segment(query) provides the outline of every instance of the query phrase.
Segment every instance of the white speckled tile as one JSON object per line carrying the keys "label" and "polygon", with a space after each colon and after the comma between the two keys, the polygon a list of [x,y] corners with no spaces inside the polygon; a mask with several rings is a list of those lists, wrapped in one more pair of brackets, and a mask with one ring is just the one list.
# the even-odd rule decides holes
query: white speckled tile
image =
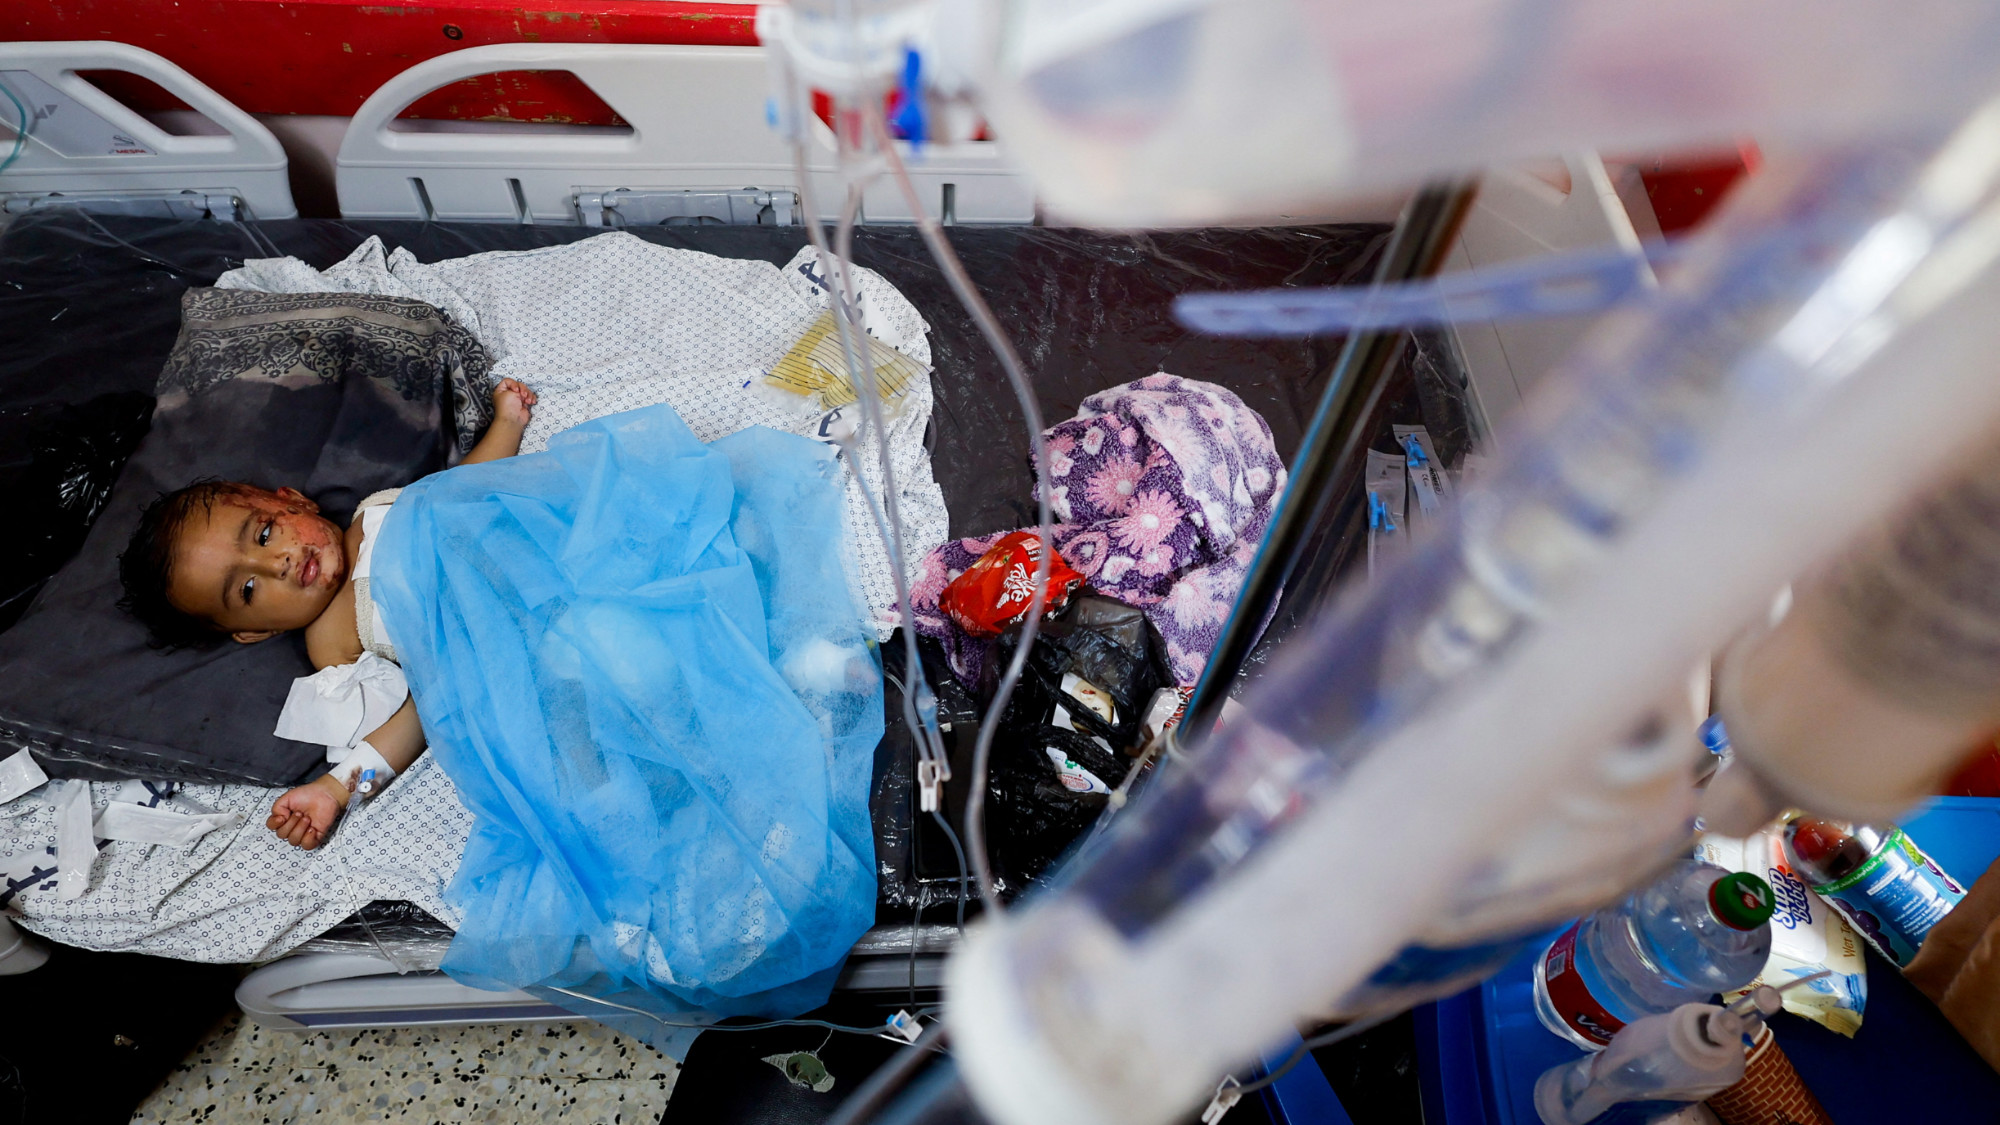
{"label": "white speckled tile", "polygon": [[663,1116],[678,1070],[677,1063],[647,1046],[590,1022],[298,1034],[265,1031],[239,1015],[232,1017],[201,1043],[137,1112],[132,1125],[200,1122],[204,1125],[288,1125],[311,1122],[443,1122],[494,1125],[549,1121],[589,1122],[593,1125],[651,1125]]}

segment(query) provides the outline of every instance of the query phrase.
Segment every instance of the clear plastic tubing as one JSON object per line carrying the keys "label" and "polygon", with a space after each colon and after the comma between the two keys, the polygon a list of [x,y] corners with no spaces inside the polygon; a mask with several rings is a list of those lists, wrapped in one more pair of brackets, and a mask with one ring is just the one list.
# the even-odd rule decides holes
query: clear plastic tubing
{"label": "clear plastic tubing", "polygon": [[[1641,307],[1613,316],[1531,404],[1527,431],[1502,444],[1497,469],[1424,548],[1288,642],[1242,698],[1246,714],[1194,748],[1191,765],[1159,779],[1061,890],[970,938],[951,968],[950,1017],[964,1072],[983,1109],[1002,1124],[1168,1121],[1297,1019],[1332,1001],[1448,909],[1490,855],[1585,756],[1612,743],[1642,697],[1742,625],[1796,569],[1836,548],[1944,473],[1991,429],[2000,401],[1989,366],[2000,328],[1976,310],[2000,288],[1991,267],[2000,250],[2000,113],[1988,107],[1953,135],[1772,165],[1690,246],[1687,259]],[[1534,688],[1542,704],[1509,710],[1508,687]],[[1484,706],[1492,721],[1452,723]]]}

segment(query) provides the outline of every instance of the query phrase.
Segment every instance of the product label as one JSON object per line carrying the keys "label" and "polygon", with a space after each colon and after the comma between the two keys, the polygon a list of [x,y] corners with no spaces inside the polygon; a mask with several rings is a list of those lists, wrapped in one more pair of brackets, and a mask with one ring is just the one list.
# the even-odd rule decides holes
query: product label
{"label": "product label", "polygon": [[1408,546],[1405,519],[1407,484],[1403,456],[1370,450],[1367,455],[1365,486],[1368,533],[1366,555],[1368,573],[1373,574],[1379,562],[1384,565],[1403,554]]}
{"label": "product label", "polygon": [[1115,726],[1117,722],[1115,701],[1105,690],[1083,679],[1072,672],[1065,672],[1061,680],[1060,690],[1066,695],[1075,700],[1106,722]]}
{"label": "product label", "polygon": [[1824,926],[1816,925],[1812,896],[1805,884],[1780,862],[1773,862],[1766,867],[1765,878],[1773,892],[1775,909],[1772,918],[1773,952],[1804,963],[1822,962],[1826,957],[1828,948]]}
{"label": "product label", "polygon": [[1551,1004],[1563,1022],[1579,1035],[1596,1043],[1608,1045],[1615,1034],[1625,1026],[1623,1021],[1611,1015],[1591,993],[1578,972],[1576,964],[1576,945],[1582,922],[1568,928],[1554,943],[1544,956],[1544,981]]}
{"label": "product label", "polygon": [[1885,846],[1858,869],[1837,881],[1814,889],[1845,916],[1877,949],[1899,966],[1907,966],[1931,928],[1965,896],[1964,890],[1899,829],[1890,830]]}
{"label": "product label", "polygon": [[1442,465],[1437,458],[1435,446],[1425,428],[1420,426],[1393,426],[1392,431],[1396,442],[1405,452],[1405,461],[1411,494],[1416,500],[1421,518],[1434,518],[1441,515],[1444,503],[1453,496],[1453,487]]}
{"label": "product label", "polygon": [[1056,770],[1061,784],[1069,791],[1081,794],[1109,794],[1112,790],[1096,774],[1066,756],[1060,749],[1053,747],[1044,747],[1045,753]]}

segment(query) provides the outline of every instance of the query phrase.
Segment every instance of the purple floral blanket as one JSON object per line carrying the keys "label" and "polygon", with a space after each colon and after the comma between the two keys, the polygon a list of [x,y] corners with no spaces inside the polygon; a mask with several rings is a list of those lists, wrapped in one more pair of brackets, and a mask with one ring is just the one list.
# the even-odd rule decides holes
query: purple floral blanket
{"label": "purple floral blanket", "polygon": [[[1286,476],[1266,422],[1231,391],[1219,386],[1162,373],[1100,392],[1084,400],[1077,416],[1046,431],[1048,465],[1035,467],[1050,497],[1057,551],[1095,590],[1143,609],[1164,638],[1172,672],[1182,687],[1195,684],[1227,618]],[[983,646],[960,633],[938,606],[942,590],[1006,532],[945,543],[926,556],[911,595],[918,632],[943,639],[958,673],[976,679]]]}

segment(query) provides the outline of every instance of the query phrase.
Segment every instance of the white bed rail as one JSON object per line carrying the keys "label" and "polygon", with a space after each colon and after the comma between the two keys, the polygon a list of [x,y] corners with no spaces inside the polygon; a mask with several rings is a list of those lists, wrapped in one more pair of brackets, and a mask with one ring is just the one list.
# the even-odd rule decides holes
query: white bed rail
{"label": "white bed rail", "polygon": [[[116,41],[0,42],[0,153],[1,161],[12,151],[25,114],[26,139],[16,160],[0,174],[0,209],[14,213],[73,203],[97,210],[193,217],[280,219],[296,217],[283,149],[268,129],[182,69],[154,53]],[[126,71],[154,82],[215,124],[221,134],[185,136],[171,134],[79,75],[78,71]]]}
{"label": "white bed rail", "polygon": [[[791,151],[767,125],[768,78],[762,47],[579,44],[497,44],[458,51],[420,63],[381,86],[353,116],[337,157],[336,186],[344,217],[605,225],[692,220],[786,222],[798,188]],[[424,95],[464,78],[520,69],[567,71],[578,78],[629,123],[626,127],[402,121],[397,116]],[[939,217],[962,223],[1029,223],[1035,218],[1032,186],[991,141],[927,146],[911,160],[911,174]],[[846,195],[834,169],[832,136],[822,125],[809,164],[824,208],[838,208]],[[865,222],[909,222],[913,217],[890,189],[864,197]]]}
{"label": "white bed rail", "polygon": [[[1642,253],[1642,240],[1660,234],[1634,167],[1619,170],[1634,182],[1621,192],[1618,179],[1594,153],[1578,152],[1561,161],[1569,183],[1567,191],[1529,170],[1513,167],[1493,169],[1484,174],[1477,199],[1466,218],[1449,269],[1469,269],[1569,250],[1614,247],[1635,255]],[[1490,425],[1513,411],[1542,377],[1565,357],[1598,318],[1588,315],[1507,321],[1460,321],[1452,327],[1475,399]]]}
{"label": "white bed rail", "polygon": [[[237,1005],[260,1027],[278,1031],[460,1025],[577,1019],[579,1014],[522,991],[485,991],[460,984],[434,969],[446,943],[440,939],[435,949],[416,954],[400,966],[385,953],[298,951],[254,970],[237,986]],[[956,941],[955,927],[933,925],[920,930],[891,924],[872,928],[853,948],[835,983],[836,992],[900,992],[911,987],[933,991],[941,986],[944,955]]]}
{"label": "white bed rail", "polygon": [[324,1029],[430,1026],[574,1019],[573,1014],[521,991],[485,991],[462,985],[435,970],[400,974],[393,962],[373,954],[307,953],[285,957],[250,973],[239,985],[235,997],[239,1007],[258,1025],[271,1030],[304,1032]]}

